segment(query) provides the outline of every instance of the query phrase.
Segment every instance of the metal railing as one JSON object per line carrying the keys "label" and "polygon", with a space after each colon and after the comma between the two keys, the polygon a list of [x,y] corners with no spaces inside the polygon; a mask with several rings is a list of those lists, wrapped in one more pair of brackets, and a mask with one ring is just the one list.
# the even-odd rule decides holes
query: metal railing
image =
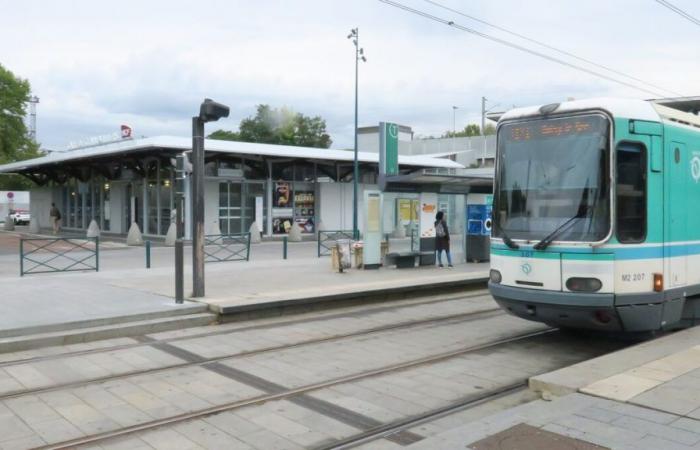
{"label": "metal railing", "polygon": [[99,271],[99,237],[94,238],[24,238],[20,239],[20,277],[29,274],[80,271]]}
{"label": "metal railing", "polygon": [[244,261],[249,261],[250,253],[250,247],[251,235],[249,232],[237,235],[206,235],[204,244],[205,262]]}
{"label": "metal railing", "polygon": [[318,238],[317,251],[318,257],[324,256],[328,256],[331,254],[331,250],[335,245],[337,240],[344,239],[353,240],[353,230],[327,230],[327,231],[318,231]]}

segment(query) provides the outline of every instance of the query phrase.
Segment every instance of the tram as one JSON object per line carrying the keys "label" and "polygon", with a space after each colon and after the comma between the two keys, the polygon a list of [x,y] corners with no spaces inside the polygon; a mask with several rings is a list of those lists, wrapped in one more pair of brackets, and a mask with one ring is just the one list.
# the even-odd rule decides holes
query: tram
{"label": "tram", "polygon": [[700,323],[700,115],[700,97],[656,100],[592,99],[515,109],[504,114],[498,121],[489,290],[500,307],[516,316],[561,327],[620,332],[643,332],[684,327]]}

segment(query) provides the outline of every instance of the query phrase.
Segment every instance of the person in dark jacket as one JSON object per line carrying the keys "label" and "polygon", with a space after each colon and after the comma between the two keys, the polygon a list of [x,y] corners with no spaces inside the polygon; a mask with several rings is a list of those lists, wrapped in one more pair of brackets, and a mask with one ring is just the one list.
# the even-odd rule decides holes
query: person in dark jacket
{"label": "person in dark jacket", "polygon": [[436,215],[435,222],[437,259],[438,261],[439,267],[444,267],[442,263],[442,251],[444,250],[447,257],[448,267],[453,267],[450,251],[450,239],[448,226],[446,221],[446,217],[443,211],[439,211]]}

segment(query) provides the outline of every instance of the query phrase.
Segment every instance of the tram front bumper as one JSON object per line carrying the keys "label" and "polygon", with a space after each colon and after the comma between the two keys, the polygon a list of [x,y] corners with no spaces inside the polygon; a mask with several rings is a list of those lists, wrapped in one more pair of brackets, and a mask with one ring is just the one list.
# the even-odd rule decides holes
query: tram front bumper
{"label": "tram front bumper", "polygon": [[516,316],[526,319],[545,323],[559,327],[613,331],[622,331],[623,327],[615,306],[615,294],[592,294],[528,289],[501,285],[489,282],[489,289],[496,302],[506,311]]}

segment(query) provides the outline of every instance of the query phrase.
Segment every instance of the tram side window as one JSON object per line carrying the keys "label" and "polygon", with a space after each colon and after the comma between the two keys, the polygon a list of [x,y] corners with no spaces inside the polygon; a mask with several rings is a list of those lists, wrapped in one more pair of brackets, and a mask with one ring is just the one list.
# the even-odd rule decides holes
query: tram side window
{"label": "tram side window", "polygon": [[646,197],[647,193],[646,180],[646,149],[642,144],[622,143],[617,147],[617,156],[616,211],[616,222],[617,238],[620,243],[635,243],[644,241],[646,234]]}

